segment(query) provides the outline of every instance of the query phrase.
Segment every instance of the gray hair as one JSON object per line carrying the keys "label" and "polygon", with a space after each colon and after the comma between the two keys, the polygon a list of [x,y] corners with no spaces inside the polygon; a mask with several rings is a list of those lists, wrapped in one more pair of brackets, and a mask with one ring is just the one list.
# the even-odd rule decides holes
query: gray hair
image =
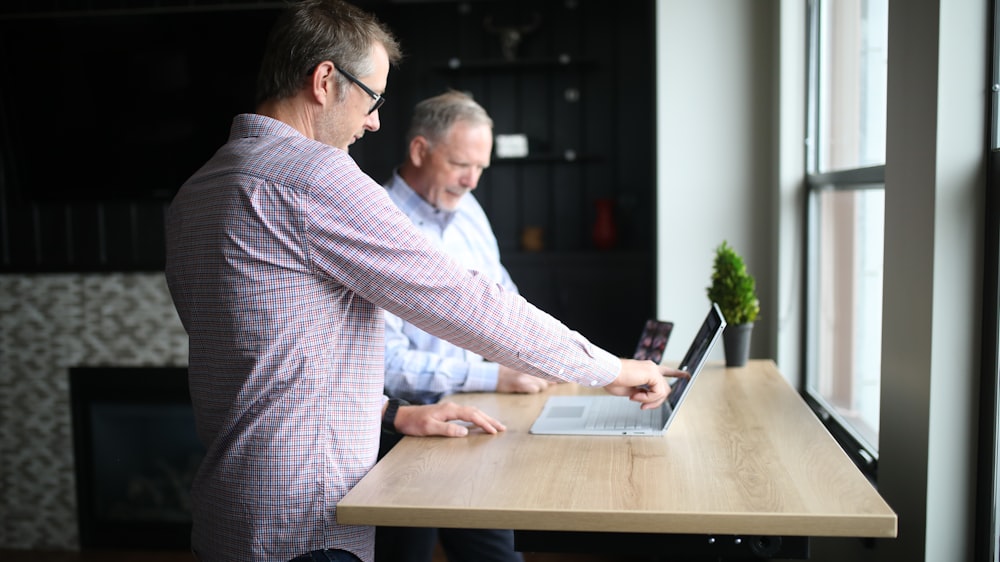
{"label": "gray hair", "polygon": [[461,121],[485,125],[492,129],[494,123],[486,111],[470,95],[454,90],[450,90],[442,94],[423,100],[416,105],[406,139],[407,144],[418,136],[423,136],[433,143],[441,141],[455,123]]}
{"label": "gray hair", "polygon": [[[320,62],[330,61],[358,77],[369,74],[375,69],[371,54],[375,44],[382,44],[392,65],[401,58],[399,43],[390,30],[372,15],[346,2],[339,0],[302,0],[287,5],[270,32],[257,79],[256,102],[287,98],[295,94]],[[338,72],[338,83],[342,92],[350,83]]]}

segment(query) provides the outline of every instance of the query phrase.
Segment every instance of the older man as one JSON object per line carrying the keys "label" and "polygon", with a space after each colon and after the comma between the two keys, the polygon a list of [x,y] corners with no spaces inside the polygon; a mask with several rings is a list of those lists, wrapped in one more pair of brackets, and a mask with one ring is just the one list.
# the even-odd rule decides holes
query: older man
{"label": "older man", "polygon": [[[518,291],[501,261],[498,246],[487,217],[472,193],[490,162],[493,138],[492,120],[484,109],[469,96],[458,91],[450,91],[422,101],[416,105],[408,133],[406,158],[385,186],[390,198],[433,243],[463,267],[477,272],[511,293]],[[386,313],[386,361],[385,388],[387,394],[414,403],[431,404],[450,394],[460,392],[537,392],[546,388],[550,381],[492,362],[484,361],[482,356],[436,337],[395,315]],[[375,559],[379,562],[430,562],[435,545],[439,540],[450,562],[517,562],[523,559],[513,548],[513,532],[500,530],[399,528],[378,527]],[[393,444],[394,436],[383,434],[384,450]]]}

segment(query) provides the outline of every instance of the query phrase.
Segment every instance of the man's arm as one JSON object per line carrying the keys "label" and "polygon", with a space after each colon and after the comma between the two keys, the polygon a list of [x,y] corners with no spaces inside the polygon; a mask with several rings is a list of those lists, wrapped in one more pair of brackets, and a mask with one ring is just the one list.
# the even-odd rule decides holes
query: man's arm
{"label": "man's arm", "polygon": [[[475,271],[466,270],[431,246],[425,237],[391,201],[383,188],[364,175],[353,161],[332,150],[330,162],[314,162],[314,168],[331,177],[331,188],[309,191],[306,235],[312,238],[308,266],[324,273],[348,292],[404,319],[426,332],[506,366],[550,380],[564,380],[594,387],[617,385],[607,390],[629,394],[634,401],[660,404],[666,396],[665,384],[654,363],[639,372],[623,368],[623,362],[518,296],[507,291]],[[630,392],[620,385],[649,385]]]}
{"label": "man's arm", "polygon": [[[459,392],[496,391],[498,386],[498,364],[482,361],[478,356],[476,361],[467,360],[465,351],[421,331],[415,336],[419,342],[407,335],[402,319],[390,313],[385,313],[385,389],[388,394],[416,404],[427,404],[436,402],[446,395]],[[432,345],[442,353],[426,350]],[[410,327],[409,332],[415,332],[414,328]]]}
{"label": "man's arm", "polygon": [[[487,433],[494,434],[507,429],[501,422],[472,406],[461,406],[452,402],[442,402],[435,404],[419,406],[400,405],[392,417],[393,430],[405,435],[461,437],[468,435],[470,425],[478,427]],[[633,400],[642,403],[642,409],[657,408],[671,391],[663,377],[687,377],[689,373],[648,361],[622,359],[622,370],[618,378],[604,389],[612,394],[628,396]],[[388,406],[383,408],[383,420]],[[450,423],[457,421],[466,423]]]}

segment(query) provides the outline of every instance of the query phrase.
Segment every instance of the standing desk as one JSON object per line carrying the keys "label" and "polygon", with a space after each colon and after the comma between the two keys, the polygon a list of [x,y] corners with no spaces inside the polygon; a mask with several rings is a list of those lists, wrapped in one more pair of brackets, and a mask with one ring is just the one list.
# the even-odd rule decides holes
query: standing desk
{"label": "standing desk", "polygon": [[665,436],[533,436],[528,431],[549,395],[605,392],[572,384],[558,384],[537,395],[478,393],[454,395],[447,399],[478,407],[502,421],[508,430],[494,436],[475,430],[466,438],[405,437],[338,505],[337,516],[341,524],[514,529],[517,549],[527,551],[669,553],[686,555],[808,558],[808,537],[895,538],[898,518],[770,360],[752,360],[745,367],[729,368],[715,361],[706,365]]}

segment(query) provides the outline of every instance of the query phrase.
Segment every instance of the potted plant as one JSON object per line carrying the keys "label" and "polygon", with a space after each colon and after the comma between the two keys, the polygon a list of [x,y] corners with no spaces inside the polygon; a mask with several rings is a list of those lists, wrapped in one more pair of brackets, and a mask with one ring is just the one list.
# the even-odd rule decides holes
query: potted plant
{"label": "potted plant", "polygon": [[724,240],[716,249],[712,275],[711,284],[707,289],[708,298],[718,304],[728,324],[723,335],[723,343],[727,366],[744,366],[749,354],[750,337],[754,323],[759,313],[759,301],[756,294],[754,277],[748,273],[743,258]]}

